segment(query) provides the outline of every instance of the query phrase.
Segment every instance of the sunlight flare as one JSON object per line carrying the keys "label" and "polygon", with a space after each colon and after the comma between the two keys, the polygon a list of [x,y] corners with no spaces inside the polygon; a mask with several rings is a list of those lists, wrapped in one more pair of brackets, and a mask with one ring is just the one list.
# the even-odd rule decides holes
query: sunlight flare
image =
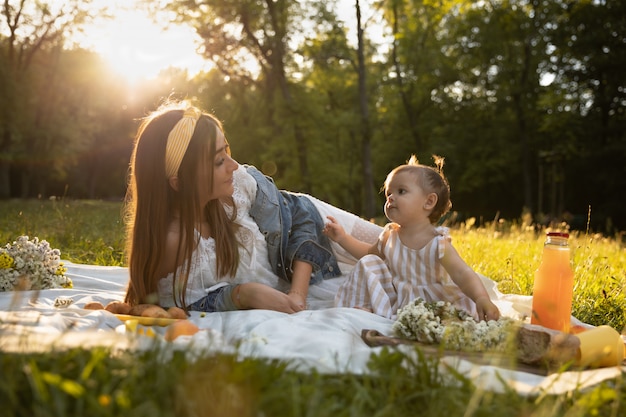
{"label": "sunlight flare", "polygon": [[95,22],[85,28],[85,33],[77,36],[77,41],[81,46],[92,50],[99,54],[110,68],[115,72],[123,76],[129,83],[133,84],[139,81],[156,77],[162,71],[171,67],[185,69],[192,75],[209,68],[210,64],[197,53],[197,37],[193,29],[188,27],[171,25],[167,28],[165,23],[157,23],[144,10],[135,8],[128,2],[123,2],[118,6],[111,6],[108,12],[113,15],[113,19],[97,18]]}

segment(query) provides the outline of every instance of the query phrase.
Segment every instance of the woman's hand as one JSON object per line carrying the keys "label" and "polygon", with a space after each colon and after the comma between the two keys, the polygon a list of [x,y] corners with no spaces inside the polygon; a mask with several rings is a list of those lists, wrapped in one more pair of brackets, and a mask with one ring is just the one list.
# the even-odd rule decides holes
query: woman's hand
{"label": "woman's hand", "polygon": [[301,311],[306,309],[306,296],[297,291],[292,290],[287,293],[287,294],[291,304],[292,308],[296,309],[296,311]]}
{"label": "woman's hand", "polygon": [[238,286],[239,290],[233,292],[233,301],[238,308],[243,309],[264,309],[277,311],[292,314],[305,308],[299,306],[302,302],[297,302],[292,298],[286,294],[271,287],[260,283],[245,283]]}

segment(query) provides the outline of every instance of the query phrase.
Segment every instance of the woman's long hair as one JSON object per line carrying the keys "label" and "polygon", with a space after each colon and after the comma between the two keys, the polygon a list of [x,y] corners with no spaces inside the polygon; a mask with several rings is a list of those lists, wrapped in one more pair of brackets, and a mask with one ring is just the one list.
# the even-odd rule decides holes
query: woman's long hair
{"label": "woman's long hair", "polygon": [[168,230],[171,222],[178,213],[179,236],[173,292],[176,305],[187,308],[185,296],[192,258],[200,237],[195,228],[203,219],[208,221],[216,246],[216,273],[219,277],[235,275],[239,261],[238,243],[235,237],[235,226],[232,220],[236,215],[232,201],[227,202],[233,209],[232,217],[228,216],[220,200],[211,200],[203,210],[199,210],[197,175],[202,166],[209,174],[211,188],[213,184],[213,162],[215,158],[217,131],[222,129],[221,123],[210,114],[201,114],[178,171],[178,192],[171,187],[165,173],[165,154],[169,133],[183,116],[184,110],[170,106],[157,111],[143,120],[137,133],[134,150],[131,159],[125,209],[126,233],[126,255],[128,260],[130,280],[125,299],[131,305],[158,302],[158,282],[161,278],[159,266],[164,254]]}

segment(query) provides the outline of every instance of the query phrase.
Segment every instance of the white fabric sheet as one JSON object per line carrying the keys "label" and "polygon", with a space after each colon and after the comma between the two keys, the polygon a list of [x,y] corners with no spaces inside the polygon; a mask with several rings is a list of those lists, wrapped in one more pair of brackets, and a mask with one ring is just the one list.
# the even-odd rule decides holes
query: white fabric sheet
{"label": "white fabric sheet", "polygon": [[[164,352],[182,348],[192,357],[210,351],[233,352],[246,356],[286,360],[295,369],[306,371],[311,369],[331,373],[366,373],[369,356],[383,348],[367,346],[360,337],[362,329],[373,329],[391,337],[392,321],[358,309],[332,307],[332,300],[343,278],[328,280],[310,289],[307,310],[292,315],[268,310],[256,310],[201,314],[194,311],[190,319],[203,330],[193,336],[181,336],[172,343],[163,340],[164,328],[139,326],[143,333],[154,332],[153,336],[139,336],[126,330],[125,324],[112,314],[103,310],[93,311],[81,309],[87,302],[98,301],[105,305],[112,300],[123,300],[128,277],[126,268],[83,265],[65,262],[75,287],[71,289],[0,293],[0,349],[7,351],[23,350],[33,351],[70,346],[106,346],[116,349],[143,349],[157,343],[164,347]],[[544,392],[559,394],[587,387],[620,375],[624,368],[616,367],[556,374],[544,376],[489,366],[480,366],[458,357],[445,357],[441,362],[442,370],[450,366],[468,376],[480,388],[496,392],[504,391],[506,385],[524,395],[532,395]],[[519,319],[530,312],[531,297],[499,293],[493,281],[483,278],[491,297],[505,315]],[[68,300],[72,303],[64,307],[54,306]],[[410,351],[407,346],[398,348]]]}

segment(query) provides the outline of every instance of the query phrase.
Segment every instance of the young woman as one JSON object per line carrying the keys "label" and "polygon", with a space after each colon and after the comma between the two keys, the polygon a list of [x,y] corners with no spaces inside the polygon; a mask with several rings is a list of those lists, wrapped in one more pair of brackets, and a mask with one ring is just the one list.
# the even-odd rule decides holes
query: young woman
{"label": "young woman", "polygon": [[499,310],[491,301],[480,278],[463,260],[451,244],[447,228],[435,226],[451,206],[449,185],[441,171],[443,160],[439,158],[439,170],[420,164],[413,155],[408,163],[397,167],[388,174],[384,187],[386,202],[384,209],[387,217],[391,222],[386,225],[375,245],[359,241],[345,232],[337,220],[331,216],[324,232],[332,239],[340,244],[357,258],[361,258],[348,278],[339,289],[335,301],[335,306],[358,307],[392,319],[396,317],[398,309],[419,297],[427,301],[448,301],[457,307],[465,310],[479,320],[498,320]]}
{"label": "young woman", "polygon": [[357,217],[306,195],[279,191],[271,180],[253,167],[241,166],[231,158],[229,147],[221,124],[216,118],[193,107],[170,103],[144,119],[138,131],[131,161],[127,201],[127,249],[130,278],[126,299],[129,304],[154,303],[166,307],[177,305],[189,310],[214,311],[255,308],[269,309],[291,313],[305,309],[309,282],[340,275],[336,257],[354,263],[353,258],[323,235],[323,218],[329,215],[340,216],[348,225],[348,229],[373,241],[381,229]]}

